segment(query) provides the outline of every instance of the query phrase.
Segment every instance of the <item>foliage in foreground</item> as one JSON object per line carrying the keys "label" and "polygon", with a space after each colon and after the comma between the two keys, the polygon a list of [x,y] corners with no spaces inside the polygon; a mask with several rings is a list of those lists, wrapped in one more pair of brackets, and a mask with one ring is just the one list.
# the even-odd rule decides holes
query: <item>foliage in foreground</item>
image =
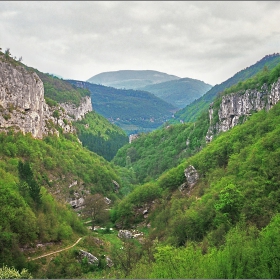
{"label": "foliage in foreground", "polygon": [[4,267],[0,268],[0,279],[32,279],[32,277],[30,273],[29,273],[27,269],[22,269],[22,271],[19,271],[17,270],[13,267],[8,267],[4,265],[2,266]]}

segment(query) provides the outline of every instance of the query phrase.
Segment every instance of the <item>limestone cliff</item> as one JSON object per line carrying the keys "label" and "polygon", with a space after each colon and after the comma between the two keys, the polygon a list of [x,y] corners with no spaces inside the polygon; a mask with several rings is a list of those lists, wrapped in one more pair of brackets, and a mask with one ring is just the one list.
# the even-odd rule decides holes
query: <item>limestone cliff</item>
{"label": "limestone cliff", "polygon": [[223,96],[218,112],[216,112],[218,119],[214,117],[215,113],[213,107],[213,103],[210,105],[209,110],[210,127],[209,128],[206,137],[206,141],[210,142],[215,134],[226,131],[237,125],[238,123],[242,123],[249,116],[254,112],[264,109],[268,110],[272,108],[280,99],[280,77],[278,81],[271,85],[270,90],[265,83],[260,90],[254,89],[249,89],[245,91],[238,92]]}
{"label": "limestone cliff", "polygon": [[72,116],[75,120],[81,120],[84,116],[87,113],[91,111],[92,111],[92,105],[90,96],[87,96],[82,98],[81,102],[79,107],[76,107],[74,104],[70,103],[60,103],[60,106],[64,108],[68,115]]}
{"label": "limestone cliff", "polygon": [[82,101],[80,106],[78,107],[69,103],[50,107],[45,101],[44,96],[44,88],[43,83],[37,74],[29,71],[22,66],[0,59],[0,130],[4,131],[8,128],[13,128],[21,131],[25,134],[30,132],[34,138],[40,138],[49,133],[59,134],[56,126],[62,127],[63,132],[74,132],[75,130],[71,122],[82,118],[87,112],[92,111],[92,107],[90,97],[85,97]]}
{"label": "limestone cliff", "polygon": [[48,109],[44,99],[44,91],[43,84],[36,73],[30,73],[20,66],[16,67],[7,62],[0,61],[0,108],[1,112],[0,117],[0,124],[1,128],[14,127],[19,127],[24,133],[31,132],[34,137],[41,138],[44,132],[44,112]]}

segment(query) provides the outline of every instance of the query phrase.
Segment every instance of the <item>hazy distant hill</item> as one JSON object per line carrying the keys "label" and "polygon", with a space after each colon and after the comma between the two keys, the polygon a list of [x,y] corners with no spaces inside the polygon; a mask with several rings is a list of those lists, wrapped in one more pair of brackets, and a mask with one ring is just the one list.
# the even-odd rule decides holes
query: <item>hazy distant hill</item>
{"label": "hazy distant hill", "polygon": [[82,81],[68,80],[69,82],[78,87],[88,89],[91,93],[91,97],[93,108],[96,112],[107,118],[111,122],[121,127],[127,134],[150,131],[155,129],[160,126],[166,121],[172,117],[172,115],[175,111],[175,107],[152,94],[148,92],[130,89],[131,90],[122,89],[118,89],[101,85],[98,85]]}
{"label": "hazy distant hill", "polygon": [[174,80],[146,86],[138,89],[147,91],[152,93],[158,97],[169,103],[173,104],[176,108],[184,108],[184,107],[200,97],[204,94],[209,90],[210,90],[212,86],[201,81],[196,79],[186,78],[181,78],[183,79]]}
{"label": "hazy distant hill", "polygon": [[202,111],[208,108],[210,103],[213,101],[217,94],[234,85],[240,82],[250,78],[260,71],[262,71],[266,66],[269,70],[273,68],[280,63],[280,53],[275,54],[267,55],[259,61],[252,65],[238,72],[233,76],[220,84],[216,85],[210,89],[207,93],[184,108],[179,111],[175,113],[175,118],[169,121],[172,123],[177,123],[181,120],[185,121],[183,122],[195,121]]}
{"label": "hazy distant hill", "polygon": [[114,71],[101,73],[94,76],[86,81],[95,84],[99,84],[116,88],[123,89],[137,89],[143,87],[147,85],[151,85],[156,83],[160,83],[173,80],[180,79],[180,77],[175,76],[160,72],[151,70],[122,70],[118,71]]}

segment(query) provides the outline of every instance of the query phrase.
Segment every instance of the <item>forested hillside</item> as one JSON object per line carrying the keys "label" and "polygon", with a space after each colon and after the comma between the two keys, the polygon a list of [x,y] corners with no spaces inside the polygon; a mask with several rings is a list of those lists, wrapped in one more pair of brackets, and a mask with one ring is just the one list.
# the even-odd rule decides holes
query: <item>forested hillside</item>
{"label": "forested hillside", "polygon": [[135,171],[135,175],[140,183],[155,179],[165,171],[179,164],[183,159],[192,155],[206,145],[205,140],[205,136],[209,127],[208,113],[206,112],[194,123],[178,124],[165,126],[164,128],[155,130],[154,132],[140,134],[138,138],[130,143],[119,149],[112,162],[123,167],[131,168]]}
{"label": "forested hillside", "polygon": [[109,121],[100,115],[94,112],[90,112],[81,120],[75,122],[74,125],[77,130],[77,134],[79,138],[85,147],[99,155],[103,156],[106,160],[110,161],[115,155],[120,148],[128,142],[128,137],[123,130],[119,127],[110,123]]}
{"label": "forested hillside", "polygon": [[[37,139],[30,133],[25,133],[15,130],[13,126],[4,128],[0,134],[1,141],[0,158],[0,205],[1,220],[0,233],[0,261],[3,266],[0,271],[1,278],[20,277],[29,278],[30,274],[48,278],[51,272],[41,271],[42,264],[30,261],[30,258],[54,248],[64,247],[76,241],[78,237],[88,235],[88,230],[79,216],[84,205],[85,197],[97,195],[101,198],[101,202],[105,203],[105,198],[112,203],[118,199],[118,193],[120,186],[126,186],[119,175],[117,169],[102,157],[82,146],[76,135],[69,132],[65,133],[58,123],[47,119],[48,127],[54,128],[45,133],[42,139]],[[47,74],[43,74],[52,90],[47,90],[49,97],[47,101],[50,106],[57,106],[59,101],[71,102],[71,98],[80,102],[83,93],[88,94],[87,90],[75,90],[73,86],[64,81],[54,78]],[[6,109],[6,93],[10,95],[17,95],[13,88],[13,83],[19,81],[15,78],[27,72],[20,72],[24,65],[14,60],[7,51],[7,55],[1,54],[2,68],[13,69],[9,82],[1,80],[1,118]],[[96,119],[92,119],[88,115],[89,130],[97,135],[106,139],[120,136],[127,140],[127,138],[122,130],[114,126],[97,114],[93,114]],[[46,105],[41,98],[36,88],[31,88],[30,96]],[[22,110],[20,102],[17,107],[9,105],[10,114],[17,114]],[[38,84],[40,81],[37,75],[30,75]],[[95,131],[93,132],[93,121],[100,122],[95,127]],[[116,146],[107,152],[112,154],[116,151]],[[23,110],[23,114],[28,114],[31,109]],[[7,74],[0,72],[1,79]],[[104,226],[109,219],[102,221]],[[27,70],[33,72],[32,67]],[[21,274],[16,271],[22,270]],[[82,266],[78,264],[78,269]],[[61,273],[59,277],[64,277]]]}
{"label": "forested hillside", "polygon": [[173,105],[177,108],[183,108],[206,93],[212,86],[203,82],[199,80],[188,78],[184,78],[175,80],[149,85],[139,89],[153,93],[156,96]]}
{"label": "forested hillside", "polygon": [[268,55],[263,58],[259,61],[252,65],[242,70],[237,73],[232,77],[225,81],[220,84],[214,86],[206,93],[201,97],[190,104],[184,108],[180,110],[175,113],[175,118],[170,120],[170,123],[179,123],[181,120],[185,122],[195,121],[202,111],[208,109],[209,105],[215,98],[219,93],[224,91],[225,89],[237,84],[248,79],[252,77],[256,74],[264,69],[264,67],[270,70],[280,63],[280,54],[276,54]]}
{"label": "forested hillside", "polygon": [[119,126],[128,134],[150,131],[155,129],[160,126],[166,121],[171,118],[172,114],[175,110],[174,106],[164,101],[148,92],[135,90],[116,89],[116,88],[93,84],[85,82],[69,80],[69,82],[79,87],[90,90],[93,108],[97,113],[107,118],[110,122]]}
{"label": "forested hillside", "polygon": [[[113,199],[114,185],[111,180],[120,181],[115,171],[103,158],[83,148],[74,136],[61,137],[52,136],[46,137],[43,141],[34,139],[30,135],[25,136],[20,133],[15,134],[12,130],[8,135],[1,133],[0,169],[1,175],[0,185],[1,197],[1,229],[0,233],[1,251],[0,257],[2,263],[22,268],[27,266],[25,255],[19,248],[33,247],[34,243],[59,242],[68,242],[77,236],[85,233],[85,229],[75,213],[64,203],[77,192],[82,196],[82,192],[100,193]],[[71,188],[68,186],[77,181],[77,185]]]}

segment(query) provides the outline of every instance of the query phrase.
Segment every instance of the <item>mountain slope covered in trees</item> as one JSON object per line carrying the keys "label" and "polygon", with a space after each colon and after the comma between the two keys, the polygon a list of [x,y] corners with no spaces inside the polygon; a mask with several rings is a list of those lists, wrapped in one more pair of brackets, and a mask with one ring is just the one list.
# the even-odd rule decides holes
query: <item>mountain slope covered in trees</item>
{"label": "mountain slope covered in trees", "polygon": [[[49,247],[64,246],[76,240],[78,236],[87,235],[88,230],[69,203],[81,199],[87,195],[96,193],[113,201],[117,199],[116,192],[116,186],[122,185],[120,177],[114,167],[102,157],[83,147],[75,134],[66,133],[55,123],[51,123],[58,133],[45,135],[42,139],[36,139],[29,133],[25,135],[21,132],[17,132],[11,127],[0,133],[1,142],[0,157],[0,205],[1,220],[0,233],[0,263],[19,270],[26,268],[34,275],[41,273],[39,264],[28,261],[28,256],[42,252]],[[43,74],[53,87],[53,91],[58,95],[58,100],[49,98],[48,102],[51,106],[61,100],[59,96],[61,87],[71,91],[68,98],[75,96],[79,98],[79,92],[88,92],[84,90],[75,90],[68,82],[59,81],[58,89],[53,83],[53,78]],[[2,59],[13,67],[24,66],[7,55]],[[106,134],[106,128],[103,127],[99,134]],[[7,84],[8,94],[13,91]],[[109,124],[107,128],[112,129],[112,125],[107,122],[105,125]],[[104,118],[100,116],[99,120],[102,124]],[[2,91],[1,99],[7,93]],[[1,115],[4,110],[1,104]],[[5,81],[1,86],[1,90],[5,85]],[[65,101],[72,102],[66,97]],[[15,109],[20,110],[20,108],[13,108],[12,113]],[[38,94],[34,90],[34,95]],[[29,71],[33,71],[30,67]]]}
{"label": "mountain slope covered in trees", "polygon": [[119,127],[110,123],[107,119],[100,115],[95,112],[91,112],[86,114],[85,118],[81,120],[76,121],[74,124],[77,130],[77,135],[85,147],[99,155],[103,156],[106,160],[110,161],[115,155],[120,148],[128,142],[128,137],[123,130]]}
{"label": "mountain slope covered in trees", "polygon": [[177,108],[181,109],[203,95],[208,91],[209,91],[212,86],[203,82],[199,80],[188,78],[181,78],[183,79],[174,80],[155,84],[146,86],[139,89],[153,93],[156,96],[173,105]]}

